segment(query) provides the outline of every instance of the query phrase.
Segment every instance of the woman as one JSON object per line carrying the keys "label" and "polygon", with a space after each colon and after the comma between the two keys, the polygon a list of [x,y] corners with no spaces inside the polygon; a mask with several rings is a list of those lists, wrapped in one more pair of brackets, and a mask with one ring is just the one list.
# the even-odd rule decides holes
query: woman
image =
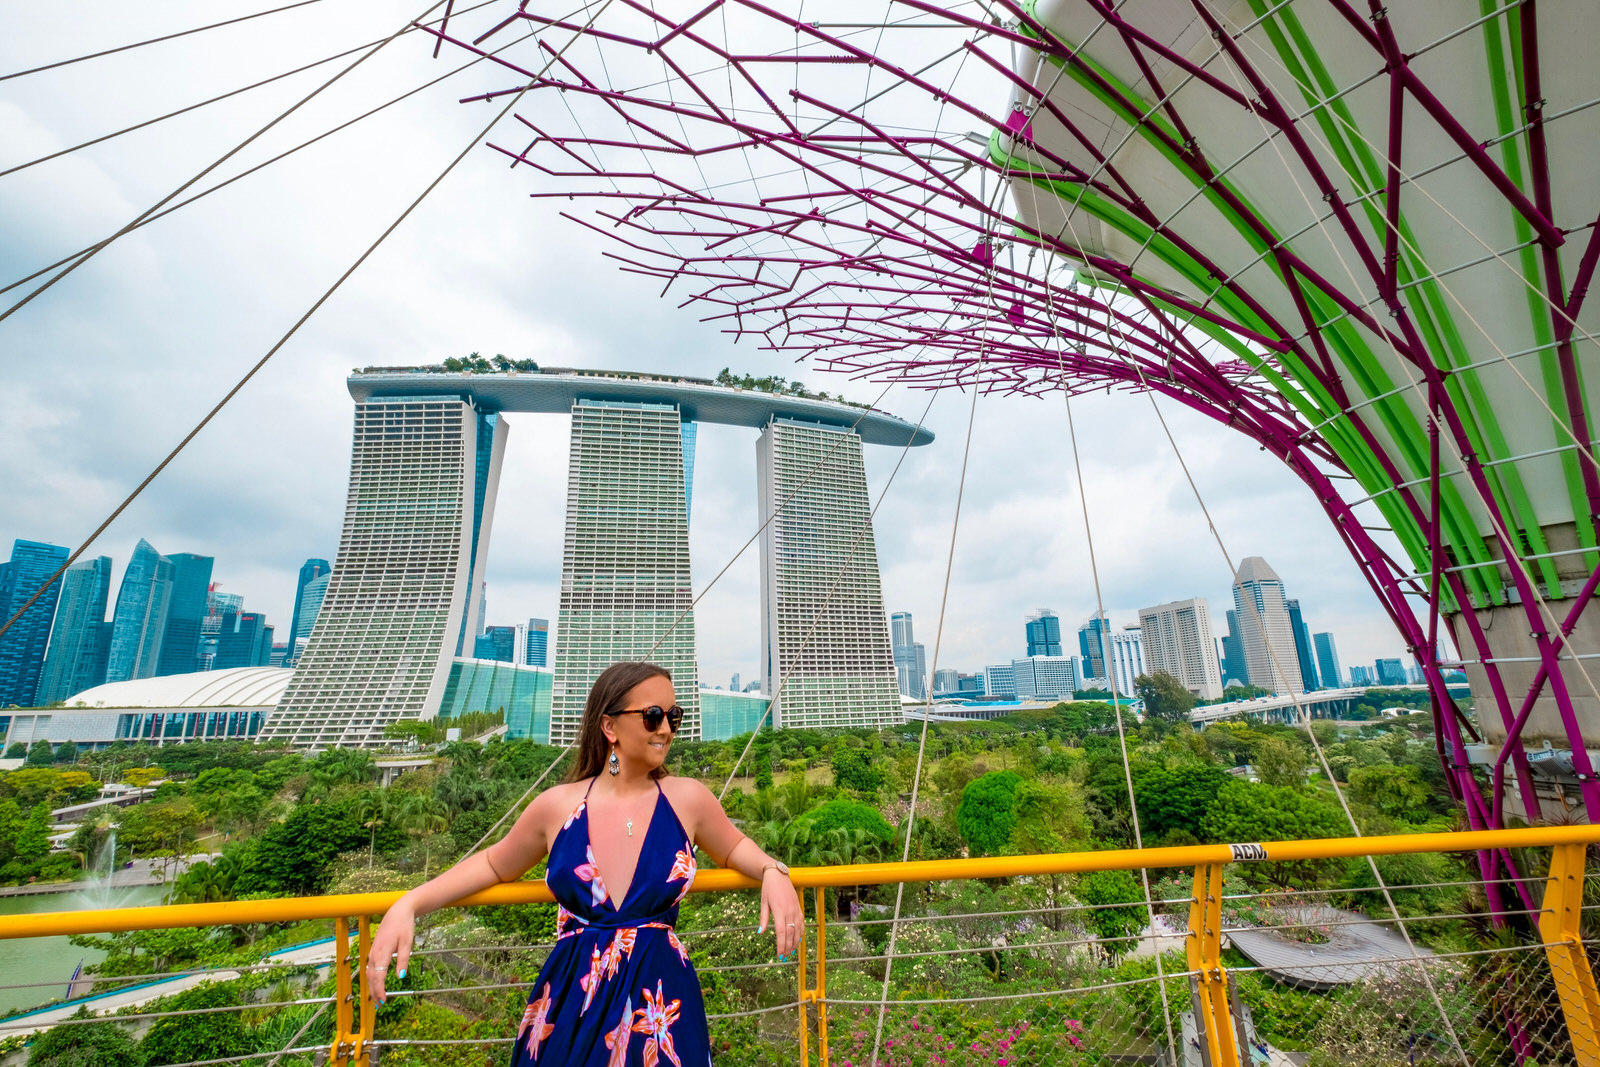
{"label": "woman", "polygon": [[760,930],[772,918],[780,959],[798,947],[802,910],[785,865],[771,858],[730,823],[716,798],[697,780],[667,776],[663,764],[681,717],[668,671],[651,663],[615,663],[598,677],[586,701],[574,770],[568,782],[550,788],[533,801],[503,839],[406,894],[386,914],[372,944],[367,977],[377,1003],[386,1001],[384,982],[391,958],[405,978],[416,918],[496,883],[514,881],[548,853],[546,881],[558,901],[556,944],[535,981],[513,1048],[512,1064],[609,1067],[649,1064],[700,1067],[710,1062],[709,1038],[698,978],[672,925],[695,876],[694,847],[761,882]]}

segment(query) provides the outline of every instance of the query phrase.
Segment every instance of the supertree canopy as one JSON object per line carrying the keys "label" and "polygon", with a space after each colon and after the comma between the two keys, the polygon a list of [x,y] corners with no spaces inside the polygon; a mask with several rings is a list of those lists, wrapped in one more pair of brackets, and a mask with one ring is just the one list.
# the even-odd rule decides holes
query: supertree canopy
{"label": "supertree canopy", "polygon": [[[1598,258],[1599,8],[1592,4],[1439,0],[1382,6],[1375,0],[1064,0],[773,5],[737,0],[658,5],[611,0],[568,13],[528,0],[493,24],[447,30],[463,48],[492,54],[503,69],[527,138],[495,147],[539,175],[532,194],[585,200],[573,221],[613,236],[618,267],[661,280],[663,293],[734,335],[835,370],[918,385],[1029,393],[1117,388],[1155,392],[1226,423],[1280,457],[1311,489],[1418,659],[1432,688],[1441,759],[1475,826],[1567,810],[1600,819],[1600,787],[1588,749],[1600,747],[1600,623],[1584,612],[1600,583],[1600,471],[1591,446],[1596,317],[1584,302]],[[1453,702],[1443,676],[1458,660],[1472,683],[1475,717]]]}

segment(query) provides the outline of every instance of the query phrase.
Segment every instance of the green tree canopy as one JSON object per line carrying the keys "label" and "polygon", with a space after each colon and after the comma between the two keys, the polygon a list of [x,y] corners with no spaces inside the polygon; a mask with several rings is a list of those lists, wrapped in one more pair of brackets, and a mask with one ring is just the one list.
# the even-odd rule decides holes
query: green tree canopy
{"label": "green tree canopy", "polygon": [[1020,775],[1011,771],[988,772],[969,783],[963,791],[956,812],[957,826],[973,855],[983,856],[1003,854],[1009,846],[1017,820],[1015,808],[1018,790],[1023,781]]}
{"label": "green tree canopy", "polygon": [[1178,678],[1165,671],[1157,671],[1152,674],[1139,676],[1135,681],[1135,692],[1144,703],[1146,717],[1159,723],[1170,724],[1188,721],[1189,713],[1195,705],[1195,698]]}
{"label": "green tree canopy", "polygon": [[72,764],[78,760],[78,747],[74,741],[69,740],[56,747],[53,758],[56,763]]}
{"label": "green tree canopy", "polygon": [[1135,796],[1138,804],[1141,827],[1150,837],[1162,837],[1178,832],[1200,839],[1206,817],[1221,790],[1234,780],[1227,772],[1215,766],[1190,764],[1171,769],[1152,769],[1139,776],[1135,784]]}
{"label": "green tree canopy", "polygon": [[[330,866],[339,853],[369,848],[369,832],[351,803],[325,803],[298,805],[283,822],[270,826],[260,837],[254,839],[242,859],[241,871],[233,886],[237,894],[265,892],[281,895],[303,895],[321,892],[326,887]],[[379,849],[394,847],[404,839],[404,832],[392,823],[378,828],[375,840]]]}
{"label": "green tree canopy", "polygon": [[1350,794],[1353,799],[1376,810],[1389,817],[1411,822],[1420,821],[1420,817],[1426,815],[1429,792],[1422,783],[1417,768],[1413,766],[1373,765],[1352,768],[1349,773]]}
{"label": "green tree canopy", "polygon": [[54,747],[46,739],[39,739],[29,748],[26,760],[27,764],[33,766],[43,766],[52,763],[54,759]]}
{"label": "green tree canopy", "polygon": [[823,834],[836,829],[859,830],[886,844],[895,839],[895,830],[876,807],[840,796],[818,806],[805,815],[805,819],[813,824],[815,831]]}
{"label": "green tree canopy", "polygon": [[[1332,804],[1289,787],[1264,785],[1235,780],[1222,788],[1205,821],[1204,830],[1208,840],[1233,843],[1253,843],[1347,836],[1350,827],[1342,812]],[[1316,886],[1330,871],[1326,861],[1253,863],[1245,866],[1246,876],[1284,888]]]}
{"label": "green tree canopy", "polygon": [[1253,754],[1252,765],[1261,782],[1268,785],[1297,788],[1304,784],[1308,763],[1306,750],[1299,743],[1280,737],[1270,737],[1261,740],[1256,746]]}
{"label": "green tree canopy", "polygon": [[[157,1020],[139,1046],[148,1067],[241,1056],[257,1051],[256,1044],[239,1011],[217,1011],[203,1014],[172,1016]],[[233,985],[206,983],[158,1002],[161,1011],[180,1011],[237,1006],[240,1002],[239,992]]]}
{"label": "green tree canopy", "polygon": [[883,769],[876,766],[870,755],[865,749],[847,745],[842,742],[835,747],[832,760],[835,786],[867,793],[876,793],[884,783]]}
{"label": "green tree canopy", "polygon": [[[1131,950],[1136,945],[1134,940],[1145,927],[1147,920],[1142,889],[1136,877],[1126,870],[1108,870],[1088,873],[1078,878],[1075,894],[1083,903],[1093,906],[1086,919],[1088,925],[1101,940],[1100,951],[1113,961]],[[1122,907],[1108,905],[1128,905]]]}
{"label": "green tree canopy", "polygon": [[145,1061],[133,1038],[125,1030],[113,1022],[91,1022],[87,1023],[53,1027],[34,1039],[29,1049],[27,1067],[104,1067],[111,1064],[120,1067],[137,1067]]}

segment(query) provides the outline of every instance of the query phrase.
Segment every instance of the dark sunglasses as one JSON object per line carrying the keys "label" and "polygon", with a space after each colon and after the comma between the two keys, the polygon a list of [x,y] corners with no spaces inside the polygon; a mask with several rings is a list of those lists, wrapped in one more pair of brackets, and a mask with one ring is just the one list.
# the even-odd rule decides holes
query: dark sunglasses
{"label": "dark sunglasses", "polygon": [[627,714],[640,714],[643,724],[648,731],[653,732],[658,729],[665,718],[672,732],[676,733],[680,726],[684,713],[681,707],[675,705],[668,709],[655,706],[638,709],[619,709],[606,712],[607,715],[614,717]]}

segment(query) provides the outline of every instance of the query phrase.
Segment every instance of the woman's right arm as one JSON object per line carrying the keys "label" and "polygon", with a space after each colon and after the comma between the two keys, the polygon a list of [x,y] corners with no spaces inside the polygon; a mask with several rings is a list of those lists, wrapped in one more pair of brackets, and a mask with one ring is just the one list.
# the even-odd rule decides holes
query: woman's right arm
{"label": "woman's right arm", "polygon": [[416,919],[490,886],[518,879],[548,852],[548,844],[545,839],[552,799],[549,792],[540,795],[527,807],[504,838],[480,852],[472,854],[429,881],[407,892],[387,911],[373,939],[367,963],[367,978],[374,1000],[381,1005],[386,1001],[385,981],[390,961],[394,960],[399,978],[405,977],[413,941]]}

